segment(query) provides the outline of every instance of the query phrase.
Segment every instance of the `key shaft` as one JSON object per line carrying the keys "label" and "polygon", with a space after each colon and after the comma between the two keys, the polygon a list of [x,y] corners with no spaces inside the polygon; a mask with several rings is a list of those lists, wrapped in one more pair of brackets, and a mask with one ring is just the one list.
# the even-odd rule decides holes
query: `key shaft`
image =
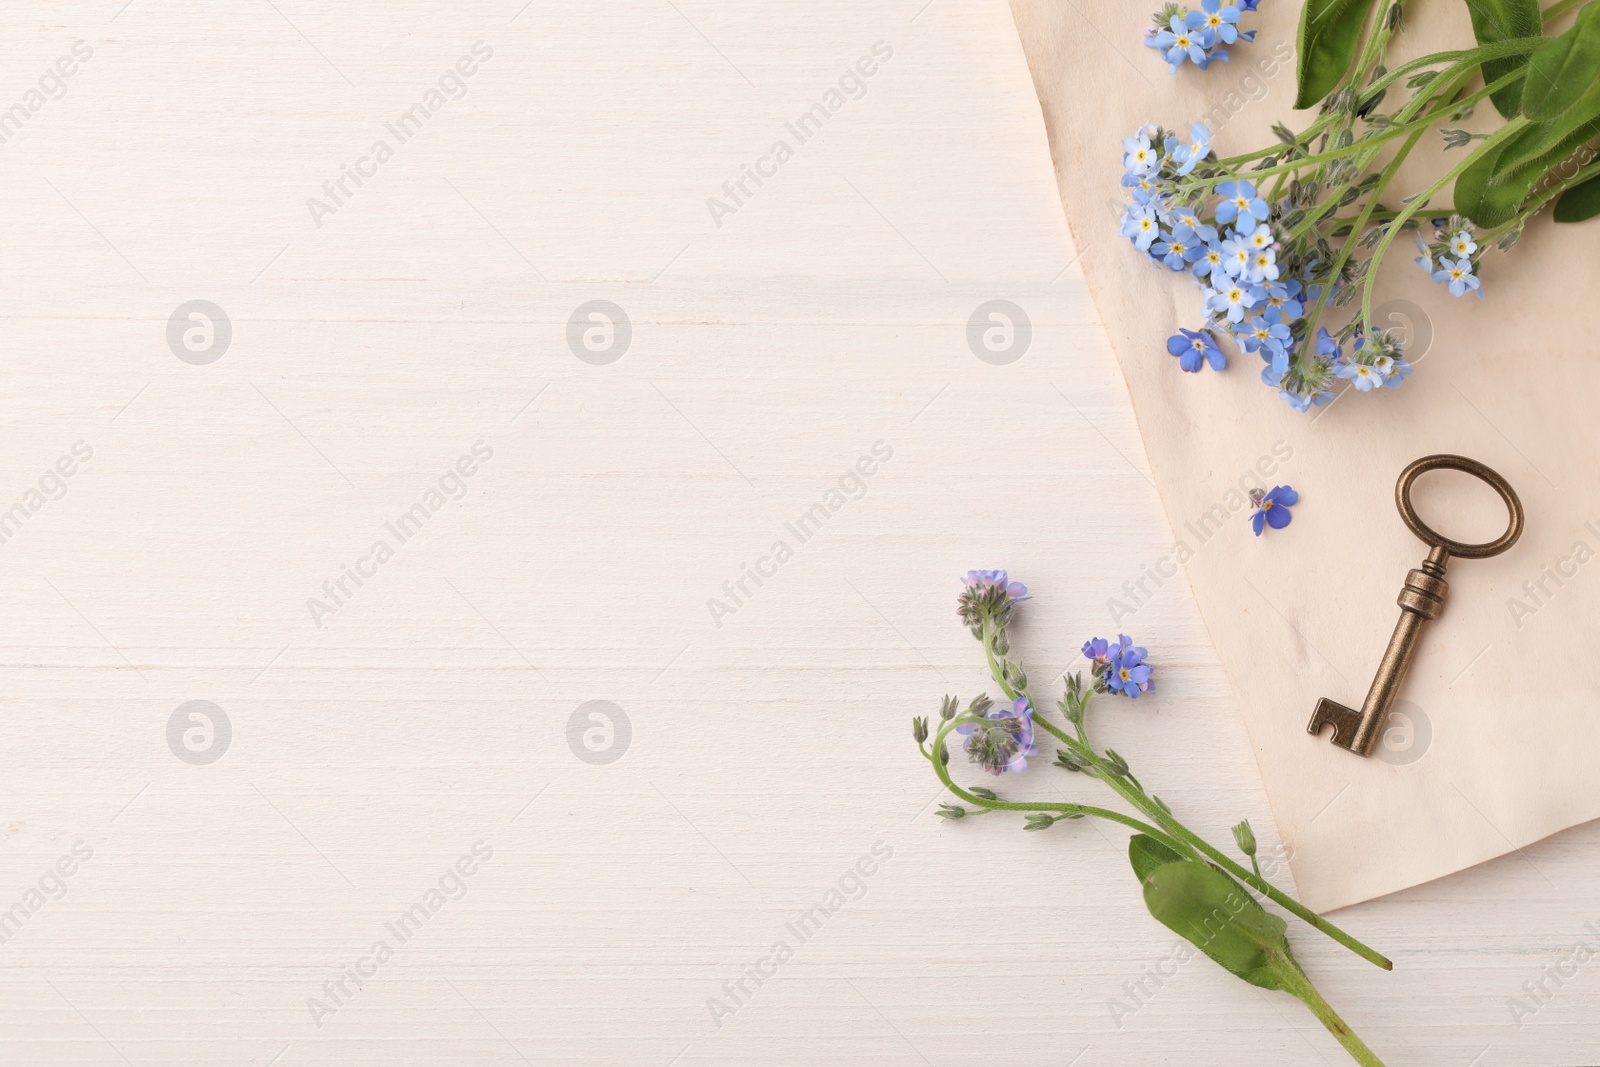
{"label": "key shaft", "polygon": [[1445,548],[1435,547],[1419,568],[1411,570],[1397,599],[1400,615],[1352,731],[1348,728],[1355,713],[1330,701],[1322,701],[1309,726],[1309,732],[1318,733],[1323,725],[1334,724],[1333,742],[1363,756],[1369,756],[1376,744],[1389,711],[1405,678],[1425,624],[1441,614],[1448,595],[1448,585],[1443,576],[1450,555]]}
{"label": "key shaft", "polygon": [[1439,617],[1448,595],[1448,583],[1442,578],[1449,554],[1442,548],[1435,548],[1419,569],[1411,570],[1397,599],[1401,612],[1369,691],[1362,705],[1360,722],[1351,749],[1363,755],[1369,755],[1374,747],[1392,705],[1408,671],[1425,623]]}

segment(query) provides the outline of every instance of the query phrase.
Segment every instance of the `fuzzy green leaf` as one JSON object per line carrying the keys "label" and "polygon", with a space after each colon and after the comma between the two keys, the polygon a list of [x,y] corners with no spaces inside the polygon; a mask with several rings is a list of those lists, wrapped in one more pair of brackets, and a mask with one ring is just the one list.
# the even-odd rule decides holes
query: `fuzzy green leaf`
{"label": "fuzzy green leaf", "polygon": [[1600,213],[1600,177],[1594,177],[1564,192],[1557,201],[1553,214],[1554,220],[1559,223],[1572,223],[1584,221]]}
{"label": "fuzzy green leaf", "polygon": [[[1466,0],[1475,36],[1479,44],[1490,44],[1514,38],[1539,36],[1542,32],[1542,15],[1538,0]],[[1482,74],[1486,84],[1502,78],[1527,64],[1529,57],[1525,54],[1508,58],[1488,61],[1482,64]],[[1523,91],[1521,85],[1513,83],[1491,94],[1491,100],[1503,117],[1512,118],[1518,111]]]}
{"label": "fuzzy green leaf", "polygon": [[1577,22],[1566,32],[1546,43],[1531,55],[1521,97],[1521,112],[1536,122],[1548,122],[1562,115],[1587,95],[1600,79],[1600,3],[1590,3],[1580,12]]}
{"label": "fuzzy green leaf", "polygon": [[[1510,220],[1521,208],[1532,190],[1549,171],[1563,163],[1577,148],[1600,133],[1600,118],[1592,118],[1578,126],[1565,118],[1559,123],[1530,126],[1475,162],[1456,179],[1454,194],[1456,210],[1484,228],[1497,226]],[[1600,85],[1593,95],[1600,104]]]}
{"label": "fuzzy green leaf", "polygon": [[1134,834],[1129,841],[1129,860],[1137,877],[1142,884],[1155,869],[1170,863],[1183,861],[1183,857],[1177,852],[1158,840],[1145,834]]}
{"label": "fuzzy green leaf", "polygon": [[1185,861],[1158,866],[1144,881],[1145,902],[1153,917],[1193,944],[1221,966],[1247,982],[1266,989],[1294,990],[1299,969],[1287,944],[1285,920],[1266,911],[1228,876],[1207,864]]}
{"label": "fuzzy green leaf", "polygon": [[1296,41],[1298,58],[1296,109],[1308,108],[1323,99],[1341,83],[1353,66],[1362,31],[1375,0],[1305,0]]}

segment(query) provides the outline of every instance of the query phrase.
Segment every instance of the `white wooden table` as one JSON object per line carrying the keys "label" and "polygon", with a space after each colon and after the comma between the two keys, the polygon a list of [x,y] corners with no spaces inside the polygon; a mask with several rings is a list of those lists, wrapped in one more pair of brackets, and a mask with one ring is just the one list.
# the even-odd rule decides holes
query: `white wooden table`
{"label": "white wooden table", "polygon": [[[1003,565],[1035,590],[1016,635],[1038,681],[1072,667],[1083,638],[1114,630],[1105,605],[1170,544],[1125,397],[1081,278],[1065,229],[1030,86],[1004,2],[735,4],[688,0],[314,5],[301,0],[14,2],[1,35],[0,178],[6,199],[0,452],[4,817],[0,819],[0,1064],[361,1064],[1338,1064],[1343,1054],[1299,1006],[1196,963],[1172,967],[1176,939],[1143,912],[1118,830],[1082,822],[1031,835],[999,817],[952,826],[932,815],[938,789],[910,740],[909,719],[984,686],[980,656],[952,612],[960,571]],[[1297,933],[1300,957],[1330,1000],[1392,1065],[1582,1064],[1600,1060],[1600,972],[1559,963],[1581,941],[1600,946],[1592,825],[1468,873],[1342,913],[1339,921],[1395,958],[1393,975]],[[1173,578],[1124,622],[1160,663],[1157,698],[1104,710],[1099,728],[1186,818],[1220,842],[1241,816],[1275,841],[1247,741],[1182,578]],[[1032,329],[995,352],[968,345],[968,318],[992,299],[1021,307]],[[1012,788],[1026,796],[1094,795],[1043,760]],[[1507,1002],[1559,964],[1546,1004],[1517,1025]]]}

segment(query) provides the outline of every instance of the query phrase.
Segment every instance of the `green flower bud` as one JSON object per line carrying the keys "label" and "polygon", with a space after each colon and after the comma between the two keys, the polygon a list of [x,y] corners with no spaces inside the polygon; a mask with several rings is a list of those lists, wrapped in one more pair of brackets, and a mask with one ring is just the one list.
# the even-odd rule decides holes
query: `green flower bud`
{"label": "green flower bud", "polygon": [[964,818],[967,814],[966,809],[957,805],[943,804],[936,813],[940,817],[954,821]]}
{"label": "green flower bud", "polygon": [[1232,828],[1233,835],[1240,850],[1248,857],[1254,857],[1257,850],[1257,841],[1247,820],[1243,820]]}
{"label": "green flower bud", "polygon": [[929,731],[927,719],[923,717],[915,717],[913,721],[913,734],[915,742],[921,745],[926,741],[929,735]]}

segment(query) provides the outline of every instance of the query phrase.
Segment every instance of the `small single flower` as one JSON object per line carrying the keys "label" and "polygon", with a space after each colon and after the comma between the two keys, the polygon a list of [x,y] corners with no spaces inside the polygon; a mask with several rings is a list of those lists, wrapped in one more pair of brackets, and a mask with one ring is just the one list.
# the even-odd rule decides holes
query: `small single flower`
{"label": "small single flower", "polygon": [[1450,240],[1450,251],[1459,258],[1467,258],[1479,248],[1468,231],[1462,229]]}
{"label": "small single flower", "polygon": [[1453,261],[1447,258],[1440,261],[1439,268],[1432,276],[1432,280],[1439,283],[1447,283],[1452,296],[1459,297],[1470,291],[1478,292],[1481,298],[1480,280],[1472,273],[1472,265],[1469,259],[1461,258]]}
{"label": "small single flower", "polygon": [[1379,358],[1376,363],[1383,370],[1385,378],[1384,383],[1385,388],[1396,388],[1400,386],[1405,378],[1410,376],[1413,371],[1412,365],[1403,357],[1386,355]]}
{"label": "small single flower", "polygon": [[1278,353],[1285,353],[1291,341],[1291,330],[1283,321],[1282,312],[1275,308],[1269,307],[1261,314],[1239,324],[1233,331],[1240,339],[1242,346],[1249,352],[1260,352],[1264,361],[1271,362]]}
{"label": "small single flower", "polygon": [[1177,171],[1178,176],[1186,176],[1209,154],[1210,150],[1208,129],[1204,123],[1198,122],[1192,125],[1189,143],[1175,145],[1170,154],[1175,163],[1179,164]]}
{"label": "small single flower", "polygon": [[1230,44],[1238,39],[1237,24],[1240,18],[1240,9],[1231,2],[1225,5],[1219,0],[1202,0],[1203,16],[1202,27],[1212,33],[1215,38]]}
{"label": "small single flower", "polygon": [[1121,235],[1129,238],[1140,251],[1147,251],[1159,235],[1159,226],[1155,209],[1148,205],[1132,205],[1127,208],[1122,217]]}
{"label": "small single flower", "polygon": [[1194,331],[1180,328],[1179,332],[1168,339],[1167,348],[1170,354],[1179,358],[1181,370],[1195,374],[1208,362],[1214,370],[1222,370],[1226,365],[1225,356],[1215,343],[1214,337],[1208,330]]}
{"label": "small single flower", "polygon": [[1254,252],[1246,241],[1236,236],[1224,240],[1220,246],[1223,257],[1222,269],[1230,278],[1247,278]]}
{"label": "small single flower", "polygon": [[1164,239],[1154,243],[1150,250],[1152,256],[1161,258],[1163,264],[1173,271],[1184,271],[1203,251],[1201,243],[1188,225],[1180,222],[1175,225],[1170,233],[1164,235]]}
{"label": "small single flower", "polygon": [[[1281,388],[1283,381],[1289,370],[1289,354],[1283,347],[1271,352],[1264,346],[1260,351],[1263,358],[1267,364],[1261,372],[1261,380],[1266,386]],[[1306,409],[1300,408],[1301,412]]]}
{"label": "small single flower", "polygon": [[1274,281],[1279,278],[1280,271],[1277,265],[1275,253],[1269,249],[1254,253],[1251,258],[1248,275],[1253,282]]}
{"label": "small single flower", "polygon": [[1085,642],[1081,650],[1083,656],[1090,661],[1094,670],[1104,669],[1110,662],[1109,642],[1102,638],[1093,638]]}
{"label": "small single flower", "polygon": [[1136,136],[1124,139],[1123,143],[1125,151],[1124,166],[1128,173],[1140,175],[1148,173],[1158,162],[1158,155],[1147,135],[1142,132]]}
{"label": "small single flower", "polygon": [[1111,649],[1109,663],[1103,677],[1107,690],[1134,699],[1151,689],[1152,668],[1145,662],[1147,651],[1144,647],[1133,646],[1131,638],[1126,635],[1119,635],[1118,645]]}
{"label": "small single flower", "polygon": [[1220,315],[1225,314],[1228,320],[1236,323],[1242,320],[1245,311],[1258,303],[1259,299],[1253,289],[1240,281],[1234,281],[1219,290],[1207,290],[1207,304],[1210,309]]}
{"label": "small single flower", "polygon": [[1248,228],[1255,224],[1265,222],[1269,214],[1268,204],[1257,194],[1256,186],[1248,180],[1242,180],[1221,182],[1215,191],[1224,199],[1216,207],[1215,216],[1218,225],[1233,223],[1240,229]]}
{"label": "small single flower", "polygon": [[1421,239],[1416,239],[1415,244],[1421,254],[1415,260],[1416,264],[1432,276],[1434,270],[1433,257],[1431,249]]}
{"label": "small single flower", "polygon": [[1329,357],[1336,360],[1342,356],[1342,347],[1329,333],[1325,326],[1318,330],[1316,349],[1318,354]]}
{"label": "small single flower", "polygon": [[1278,311],[1283,322],[1292,322],[1303,315],[1303,305],[1300,299],[1303,288],[1299,282],[1291,278],[1280,281],[1273,281],[1264,285],[1268,309]]}
{"label": "small single flower", "polygon": [[1265,525],[1275,529],[1282,529],[1291,523],[1292,515],[1289,509],[1300,501],[1298,494],[1291,486],[1278,486],[1264,494],[1259,490],[1252,491],[1251,496],[1256,505],[1256,510],[1252,517],[1252,529],[1258,538],[1262,533]]}
{"label": "small single flower", "polygon": [[1170,20],[1169,27],[1157,34],[1153,39],[1154,46],[1163,52],[1170,65],[1171,72],[1175,72],[1185,59],[1198,63],[1205,59],[1205,36],[1199,29],[1204,17],[1198,13],[1190,11],[1186,14],[1174,14]]}
{"label": "small single flower", "polygon": [[1204,278],[1208,276],[1220,278],[1226,273],[1224,261],[1224,255],[1220,243],[1212,238],[1194,262],[1192,269],[1198,278]]}
{"label": "small single flower", "polygon": [[1385,376],[1377,364],[1345,363],[1338,366],[1335,371],[1338,376],[1350,380],[1358,391],[1367,392],[1384,385]]}

